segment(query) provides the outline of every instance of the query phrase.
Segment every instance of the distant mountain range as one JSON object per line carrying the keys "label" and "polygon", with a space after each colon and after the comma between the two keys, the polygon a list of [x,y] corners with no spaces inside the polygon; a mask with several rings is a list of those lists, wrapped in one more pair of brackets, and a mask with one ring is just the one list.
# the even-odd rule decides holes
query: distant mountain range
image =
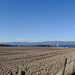
{"label": "distant mountain range", "polygon": [[0,44],[4,44],[13,45],[65,45],[63,44],[68,45],[75,45],[75,41],[46,41],[42,42],[0,42]]}

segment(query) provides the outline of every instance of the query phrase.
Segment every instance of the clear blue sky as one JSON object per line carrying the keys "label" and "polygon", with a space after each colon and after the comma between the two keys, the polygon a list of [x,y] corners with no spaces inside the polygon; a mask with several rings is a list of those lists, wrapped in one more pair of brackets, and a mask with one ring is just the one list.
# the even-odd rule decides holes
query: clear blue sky
{"label": "clear blue sky", "polygon": [[75,42],[75,0],[0,0],[0,41],[54,41],[52,40],[69,41],[74,40]]}

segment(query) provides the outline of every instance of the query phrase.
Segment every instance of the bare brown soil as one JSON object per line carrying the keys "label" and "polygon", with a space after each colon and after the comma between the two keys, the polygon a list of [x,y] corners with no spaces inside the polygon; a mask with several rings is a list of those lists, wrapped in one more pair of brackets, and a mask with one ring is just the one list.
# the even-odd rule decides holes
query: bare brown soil
{"label": "bare brown soil", "polygon": [[24,68],[26,73],[25,75],[61,75],[61,73],[60,73],[62,69],[63,63],[65,58],[68,58],[68,64],[66,65],[70,64],[70,63],[73,57],[74,59],[75,55],[75,48],[58,48],[54,47],[56,48],[48,47],[0,47],[0,75],[11,75],[9,74],[14,75],[18,75],[18,72],[20,68]]}

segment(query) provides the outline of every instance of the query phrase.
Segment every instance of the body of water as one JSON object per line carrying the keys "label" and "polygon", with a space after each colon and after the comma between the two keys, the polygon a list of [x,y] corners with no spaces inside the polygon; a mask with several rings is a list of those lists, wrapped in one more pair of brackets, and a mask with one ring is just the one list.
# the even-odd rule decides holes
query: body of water
{"label": "body of water", "polygon": [[[75,45],[58,45],[58,47],[75,47]],[[57,45],[50,45],[50,47],[57,47]],[[27,46],[39,46],[37,45],[24,45]]]}

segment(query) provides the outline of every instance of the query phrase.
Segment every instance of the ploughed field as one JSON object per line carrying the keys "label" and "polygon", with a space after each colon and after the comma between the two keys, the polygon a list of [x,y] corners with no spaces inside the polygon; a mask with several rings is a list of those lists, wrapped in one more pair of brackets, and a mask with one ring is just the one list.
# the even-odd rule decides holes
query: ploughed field
{"label": "ploughed field", "polygon": [[74,59],[75,55],[75,48],[63,48],[53,47],[55,48],[51,47],[0,47],[0,75],[18,75],[18,73],[19,69],[24,68],[26,73],[25,75],[61,75],[60,73],[62,69],[65,57],[66,58],[68,58],[68,62],[67,66],[69,65],[72,60],[73,57]]}

